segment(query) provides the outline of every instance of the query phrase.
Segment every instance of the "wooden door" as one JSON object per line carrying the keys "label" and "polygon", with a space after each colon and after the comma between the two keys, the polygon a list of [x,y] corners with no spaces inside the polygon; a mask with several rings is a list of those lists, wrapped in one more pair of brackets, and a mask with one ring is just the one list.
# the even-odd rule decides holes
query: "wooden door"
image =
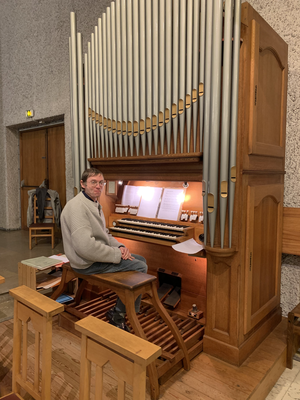
{"label": "wooden door", "polygon": [[28,190],[37,188],[42,184],[45,179],[48,183],[48,188],[57,191],[60,197],[62,208],[66,202],[65,164],[64,128],[63,125],[52,127],[20,132],[20,166],[21,188],[21,229],[27,229]]}
{"label": "wooden door", "polygon": [[250,87],[249,136],[249,154],[284,158],[285,140],[286,110],[287,74],[287,46],[277,34],[271,30],[270,26],[264,21],[257,22],[254,18],[251,22]]}
{"label": "wooden door", "polygon": [[270,184],[268,185],[248,186],[247,213],[246,243],[245,262],[245,297],[244,320],[244,335],[248,332],[260,322],[271,311],[280,304],[280,269],[281,265],[282,221],[283,184]]}

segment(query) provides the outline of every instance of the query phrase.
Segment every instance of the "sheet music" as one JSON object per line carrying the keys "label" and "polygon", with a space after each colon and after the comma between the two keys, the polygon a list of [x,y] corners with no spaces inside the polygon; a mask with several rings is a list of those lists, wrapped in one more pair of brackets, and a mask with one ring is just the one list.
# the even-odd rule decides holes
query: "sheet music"
{"label": "sheet music", "polygon": [[140,192],[140,188],[139,186],[135,186],[125,185],[123,194],[122,199],[122,205],[127,205],[133,207],[138,207],[140,203],[141,196]]}
{"label": "sheet music", "polygon": [[159,220],[160,219],[175,220],[177,221],[178,219],[181,206],[184,200],[185,193],[185,189],[179,189],[165,188],[163,194],[158,215]]}
{"label": "sheet music", "polygon": [[142,196],[137,216],[142,217],[152,218],[156,218],[158,207],[160,203],[161,197],[162,192],[163,188],[155,187],[140,187],[142,195]]}

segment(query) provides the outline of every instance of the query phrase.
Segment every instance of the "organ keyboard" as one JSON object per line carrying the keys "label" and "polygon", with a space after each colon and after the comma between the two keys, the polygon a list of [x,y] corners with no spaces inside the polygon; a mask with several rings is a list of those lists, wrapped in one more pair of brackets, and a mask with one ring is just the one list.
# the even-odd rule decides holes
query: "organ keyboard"
{"label": "organ keyboard", "polygon": [[127,238],[135,240],[156,243],[171,246],[176,243],[182,242],[194,237],[194,227],[186,224],[180,224],[180,222],[173,223],[163,220],[157,220],[132,218],[117,218],[110,219],[110,225],[109,229],[111,234],[114,236]]}

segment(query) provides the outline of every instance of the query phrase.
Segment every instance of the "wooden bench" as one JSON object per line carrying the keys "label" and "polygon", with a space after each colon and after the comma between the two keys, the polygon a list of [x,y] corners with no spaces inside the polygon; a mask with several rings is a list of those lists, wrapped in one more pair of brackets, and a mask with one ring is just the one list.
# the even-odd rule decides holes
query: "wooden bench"
{"label": "wooden bench", "polygon": [[293,367],[293,357],[300,346],[300,302],[292,311],[288,313],[288,317],[287,340],[287,368],[292,369]]}
{"label": "wooden bench", "polygon": [[144,400],[146,391],[146,367],[153,362],[161,353],[161,348],[140,338],[134,336],[94,317],[89,316],[75,323],[75,328],[82,333],[81,346],[80,379],[79,400],[90,400],[91,367],[93,362],[96,366],[95,381],[95,398],[102,400],[103,396],[103,367],[109,361],[118,379],[118,400],[125,400],[125,385],[126,383],[132,386],[133,400]]}
{"label": "wooden bench", "polygon": [[[56,302],[26,286],[20,286],[9,291],[10,295],[14,298],[13,358],[12,377],[12,388],[13,392],[1,398],[6,400],[23,399],[20,393],[22,388],[36,400],[51,400],[51,394],[50,390],[51,382],[51,362],[52,340],[52,318],[56,315],[64,310],[64,306]],[[33,382],[27,377],[28,363],[27,353],[28,341],[28,323],[31,322],[35,332],[35,360]],[[40,349],[41,335],[42,337],[42,352]]]}
{"label": "wooden bench", "polygon": [[0,277],[0,284],[5,283],[5,278],[1,276]]}
{"label": "wooden bench", "polygon": [[[79,304],[84,289],[88,283],[97,286],[104,286],[115,292],[126,306],[127,316],[135,334],[141,338],[147,340],[146,335],[137,317],[135,310],[135,300],[140,295],[147,295],[159,315],[171,332],[180,350],[180,354],[176,356],[169,355],[172,363],[182,360],[184,369],[190,370],[190,361],[186,345],[176,325],[160,302],[157,292],[156,282],[157,278],[151,275],[135,271],[131,271],[90,275],[84,275],[76,273],[69,265],[64,265],[63,270],[61,283],[52,296],[53,300],[57,298],[65,291],[68,283],[76,277],[83,281],[79,286],[75,299],[75,303]],[[158,376],[155,362],[152,362],[147,368],[148,375],[150,380],[151,394],[151,399],[156,400],[159,396],[159,387]]]}

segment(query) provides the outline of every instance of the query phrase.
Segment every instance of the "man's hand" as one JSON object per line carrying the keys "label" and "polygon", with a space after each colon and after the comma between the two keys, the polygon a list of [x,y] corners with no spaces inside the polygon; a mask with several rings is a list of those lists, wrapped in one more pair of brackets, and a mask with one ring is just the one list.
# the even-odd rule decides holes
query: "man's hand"
{"label": "man's hand", "polygon": [[124,247],[119,247],[119,248],[121,252],[121,258],[125,260],[133,260],[134,258],[130,253],[128,248]]}

